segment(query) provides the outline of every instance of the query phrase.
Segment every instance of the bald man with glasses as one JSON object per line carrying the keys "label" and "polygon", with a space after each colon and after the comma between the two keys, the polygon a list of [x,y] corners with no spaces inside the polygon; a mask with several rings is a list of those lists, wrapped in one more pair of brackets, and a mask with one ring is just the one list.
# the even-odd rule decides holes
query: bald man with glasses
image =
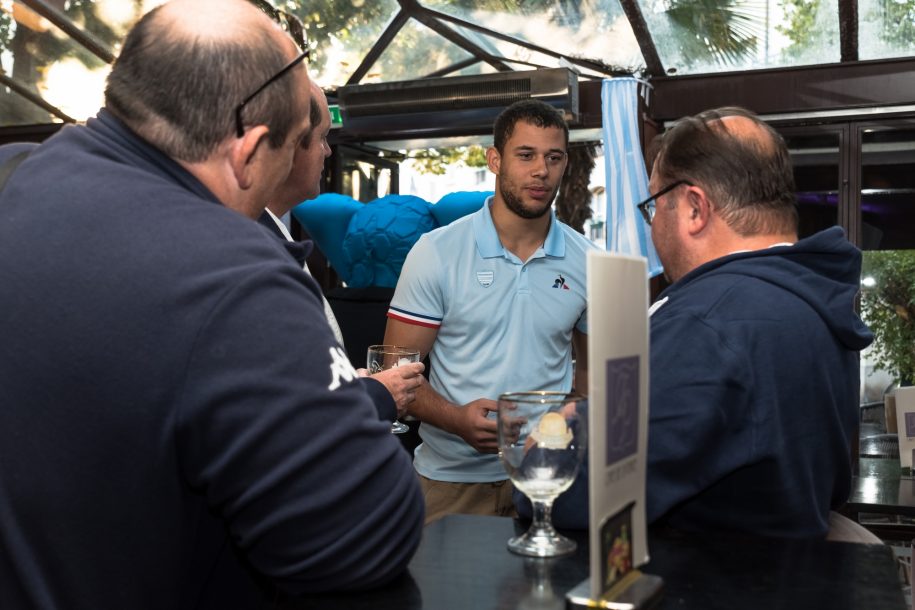
{"label": "bald man with glasses", "polygon": [[[148,12],[130,32],[108,78],[105,107],[84,125],[68,126],[37,148],[16,168],[0,195],[0,337],[0,608],[86,609],[261,608],[307,593],[373,587],[401,574],[418,544],[424,515],[423,502],[410,460],[375,409],[324,318],[318,286],[252,218],[287,178],[297,149],[312,132],[306,53],[273,20],[243,0],[174,0]],[[280,327],[269,320],[283,311],[293,312]],[[0,165],[14,151],[0,146]]]}
{"label": "bald man with glasses", "polygon": [[[837,226],[799,240],[794,181],[789,152],[781,136],[751,112],[740,108],[720,108],[680,120],[656,140],[649,199],[639,205],[670,283],[650,310],[650,407],[647,460],[646,514],[649,522],[697,532],[732,531],[782,538],[825,538],[832,511],[848,499],[851,480],[851,447],[858,430],[859,351],[871,343],[872,335],[854,311],[860,278],[861,254]],[[587,527],[587,489],[578,481],[570,494],[556,503],[554,515],[557,526]]]}

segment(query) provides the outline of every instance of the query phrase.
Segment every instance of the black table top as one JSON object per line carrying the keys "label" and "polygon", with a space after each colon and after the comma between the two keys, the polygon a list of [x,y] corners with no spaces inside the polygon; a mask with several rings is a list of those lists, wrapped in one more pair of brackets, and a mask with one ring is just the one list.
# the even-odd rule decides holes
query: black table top
{"label": "black table top", "polygon": [[[663,610],[717,609],[768,610],[818,609],[845,610],[909,610],[904,601],[893,554],[889,547],[820,541],[797,541],[727,536],[690,536],[666,531],[649,534],[650,562],[641,570],[664,578],[664,590],[657,607]],[[565,593],[588,576],[587,542],[583,531],[572,535],[580,542],[575,555],[552,559],[525,558],[508,553],[505,541],[523,528],[518,522],[506,518],[452,515],[426,526],[422,542],[405,575],[381,589],[364,593],[316,597],[283,607],[294,608],[404,610],[427,608],[450,610],[565,609]]]}
{"label": "black table top", "polygon": [[859,474],[853,478],[851,493],[843,512],[850,513],[860,512],[881,513],[909,516],[915,516],[915,480],[910,476],[903,476],[899,460],[892,458],[862,458],[859,462]]}

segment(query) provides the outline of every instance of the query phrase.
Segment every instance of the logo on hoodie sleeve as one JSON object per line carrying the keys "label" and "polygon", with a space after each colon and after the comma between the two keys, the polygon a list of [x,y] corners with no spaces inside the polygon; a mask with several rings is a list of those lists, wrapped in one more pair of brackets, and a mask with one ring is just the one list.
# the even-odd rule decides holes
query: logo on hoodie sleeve
{"label": "logo on hoodie sleeve", "polygon": [[330,371],[332,380],[327,389],[333,391],[340,387],[343,381],[350,382],[356,378],[357,374],[342,348],[338,346],[330,347],[331,362]]}

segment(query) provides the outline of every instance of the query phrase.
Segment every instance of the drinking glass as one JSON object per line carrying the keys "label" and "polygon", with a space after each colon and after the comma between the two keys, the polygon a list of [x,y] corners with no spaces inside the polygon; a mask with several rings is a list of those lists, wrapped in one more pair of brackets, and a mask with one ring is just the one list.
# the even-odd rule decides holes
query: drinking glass
{"label": "drinking glass", "polygon": [[[372,374],[405,364],[420,362],[420,355],[419,351],[393,345],[373,345],[368,347],[367,354],[367,370]],[[401,434],[409,431],[409,427],[395,417],[390,431],[395,434]]]}
{"label": "drinking glass", "polygon": [[537,557],[550,557],[572,553],[576,548],[576,543],[556,532],[551,521],[551,511],[554,500],[572,485],[585,454],[586,440],[586,416],[579,414],[578,404],[585,398],[569,393],[540,391],[507,393],[500,396],[498,403],[498,426],[499,454],[514,486],[531,500],[534,520],[526,533],[508,540],[508,550],[518,554]]}

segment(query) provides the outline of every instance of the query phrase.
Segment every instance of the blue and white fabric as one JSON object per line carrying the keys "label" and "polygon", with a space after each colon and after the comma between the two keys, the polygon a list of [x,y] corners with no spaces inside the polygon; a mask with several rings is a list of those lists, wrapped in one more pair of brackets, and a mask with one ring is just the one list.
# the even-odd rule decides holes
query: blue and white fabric
{"label": "blue and white fabric", "polygon": [[650,227],[645,223],[636,206],[649,196],[648,177],[640,144],[638,126],[638,91],[641,81],[631,77],[604,79],[602,86],[602,117],[604,154],[606,169],[607,218],[607,251],[645,257],[648,262],[648,270],[651,277],[658,275],[663,269],[651,240]]}

